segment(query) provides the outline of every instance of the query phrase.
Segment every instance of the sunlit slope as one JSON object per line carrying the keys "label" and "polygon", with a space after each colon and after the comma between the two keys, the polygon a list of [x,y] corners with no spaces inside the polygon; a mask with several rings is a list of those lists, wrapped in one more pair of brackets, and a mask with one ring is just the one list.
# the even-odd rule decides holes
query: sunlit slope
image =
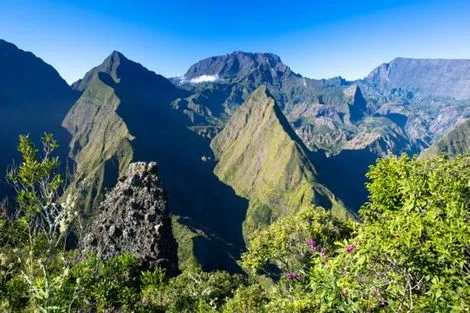
{"label": "sunlit slope", "polygon": [[237,194],[250,200],[244,227],[245,236],[249,235],[253,230],[269,224],[279,217],[292,214],[304,206],[320,205],[332,210],[337,214],[344,217],[348,216],[348,212],[335,198],[329,190],[315,180],[316,171],[303,146],[265,86],[260,86],[232,116],[222,131],[213,139],[211,146],[218,161],[214,171],[220,180],[231,186]]}

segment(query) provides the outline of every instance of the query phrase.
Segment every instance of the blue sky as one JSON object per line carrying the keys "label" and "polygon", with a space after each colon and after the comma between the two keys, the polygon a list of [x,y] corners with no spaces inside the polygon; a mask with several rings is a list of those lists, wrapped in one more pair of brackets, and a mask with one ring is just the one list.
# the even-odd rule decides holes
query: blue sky
{"label": "blue sky", "polygon": [[182,75],[190,65],[203,58],[239,50],[254,52],[274,52],[296,72],[311,78],[326,78],[340,75],[348,79],[362,78],[375,67],[396,57],[449,58],[470,58],[470,1],[441,1],[363,0],[349,1],[327,0],[322,1],[308,0],[272,1],[240,0],[213,0],[123,1],[93,0],[45,1],[1,0],[0,5],[0,38],[14,43],[21,48],[33,52],[55,67],[69,83],[83,76],[85,72],[102,61],[112,50],[117,50],[150,69],[166,76]]}

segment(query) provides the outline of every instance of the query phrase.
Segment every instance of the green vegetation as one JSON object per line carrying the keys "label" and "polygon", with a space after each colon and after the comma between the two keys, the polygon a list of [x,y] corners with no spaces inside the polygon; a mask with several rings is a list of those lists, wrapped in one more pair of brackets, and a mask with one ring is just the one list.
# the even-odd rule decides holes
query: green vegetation
{"label": "green vegetation", "polygon": [[28,136],[20,136],[18,150],[22,156],[22,161],[19,167],[14,167],[7,173],[7,179],[14,187],[16,191],[16,204],[14,213],[9,214],[6,207],[0,208],[1,219],[0,224],[0,309],[4,311],[20,311],[31,307],[31,311],[60,312],[68,305],[64,302],[55,303],[51,298],[64,282],[68,270],[71,266],[73,251],[64,251],[65,240],[70,231],[70,225],[75,216],[73,201],[69,198],[61,204],[59,199],[63,185],[63,178],[57,172],[60,165],[58,158],[52,156],[53,151],[59,146],[51,134],[45,134],[42,139],[42,149],[41,154]]}
{"label": "green vegetation", "polygon": [[202,231],[198,229],[194,229],[187,226],[183,223],[183,217],[173,215],[172,218],[173,235],[178,243],[178,259],[179,263],[178,265],[181,270],[185,269],[193,263],[195,257],[193,240],[198,237],[206,238],[209,236]]}
{"label": "green vegetation", "polygon": [[271,225],[254,233],[247,251],[240,262],[245,271],[241,276],[222,272],[204,272],[194,259],[186,259],[184,271],[176,277],[169,278],[159,269],[152,271],[140,267],[131,254],[124,254],[102,263],[94,254],[79,258],[79,251],[65,249],[65,240],[75,219],[73,199],[61,200],[63,178],[58,174],[59,160],[51,155],[57,145],[52,135],[43,136],[42,154],[26,135],[20,138],[19,150],[23,157],[22,163],[8,173],[8,178],[17,191],[15,210],[11,215],[3,208],[0,223],[0,312],[254,312],[465,312],[470,305],[470,157],[464,156],[448,159],[444,157],[417,159],[404,156],[379,160],[368,172],[370,197],[360,212],[361,222],[341,220],[321,208],[303,207],[295,213],[281,217]]}
{"label": "green vegetation", "polygon": [[437,142],[430,148],[423,153],[424,156],[430,156],[434,155],[443,154],[453,157],[460,154],[470,153],[470,120],[467,120],[451,131]]}
{"label": "green vegetation", "polygon": [[301,209],[324,204],[318,198],[329,204],[323,206],[343,216],[348,216],[348,212],[329,190],[316,181],[316,171],[309,159],[303,145],[291,127],[265,86],[258,88],[232,116],[225,127],[210,143],[218,161],[214,171],[220,180],[231,186],[237,194],[250,200],[244,227],[245,238],[249,238],[254,231],[269,225],[281,216],[291,216]]}
{"label": "green vegetation", "polygon": [[469,209],[470,191],[469,179],[470,175],[469,158],[462,157],[452,160],[437,158],[424,161],[402,157],[381,160],[368,172],[370,199],[361,211],[362,224],[337,226],[339,222],[333,219],[317,223],[308,221],[326,219],[325,212],[303,213],[294,218],[287,218],[277,222],[253,240],[249,250],[244,259],[244,263],[252,272],[266,272],[267,265],[274,264],[285,275],[273,289],[277,296],[269,303],[270,311],[289,312],[368,312],[382,311],[415,312],[461,312],[468,308],[470,301],[470,261],[469,257],[470,241]]}
{"label": "green vegetation", "polygon": [[114,89],[102,81],[99,77],[95,76],[90,81],[87,88],[71,109],[63,121],[63,125],[72,135],[70,146],[71,154],[77,165],[76,174],[73,181],[68,187],[67,193],[80,195],[77,200],[82,208],[82,212],[92,213],[92,209],[98,205],[103,199],[103,189],[110,186],[125,170],[132,160],[134,152],[130,143],[134,139],[123,120],[116,112],[121,102]]}

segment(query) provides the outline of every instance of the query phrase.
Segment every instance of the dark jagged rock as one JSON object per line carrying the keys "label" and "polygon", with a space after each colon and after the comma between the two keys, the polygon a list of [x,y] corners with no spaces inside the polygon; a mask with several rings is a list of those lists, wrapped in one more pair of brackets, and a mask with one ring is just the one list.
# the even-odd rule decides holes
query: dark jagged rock
{"label": "dark jagged rock", "polygon": [[83,250],[84,255],[94,250],[101,259],[106,260],[126,252],[130,252],[140,261],[142,266],[152,269],[158,267],[165,269],[169,275],[175,275],[178,271],[177,244],[173,234],[166,193],[158,176],[156,163],[137,162],[130,164],[126,174],[120,178],[118,183],[106,196],[99,208],[99,213],[93,221],[90,233],[84,237]]}

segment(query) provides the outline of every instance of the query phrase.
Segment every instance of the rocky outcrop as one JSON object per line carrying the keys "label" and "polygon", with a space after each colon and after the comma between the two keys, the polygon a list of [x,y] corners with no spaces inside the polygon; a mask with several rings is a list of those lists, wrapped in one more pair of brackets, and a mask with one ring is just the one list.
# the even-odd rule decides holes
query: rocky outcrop
{"label": "rocky outcrop", "polygon": [[105,199],[99,207],[98,214],[94,219],[89,233],[85,237],[82,244],[83,255],[94,251],[103,261],[126,252],[132,253],[143,267],[151,269],[158,267],[165,269],[168,275],[173,275],[178,272],[177,243],[173,235],[166,193],[158,176],[156,163],[135,162],[130,164],[126,173],[119,180],[116,186],[107,194]]}

